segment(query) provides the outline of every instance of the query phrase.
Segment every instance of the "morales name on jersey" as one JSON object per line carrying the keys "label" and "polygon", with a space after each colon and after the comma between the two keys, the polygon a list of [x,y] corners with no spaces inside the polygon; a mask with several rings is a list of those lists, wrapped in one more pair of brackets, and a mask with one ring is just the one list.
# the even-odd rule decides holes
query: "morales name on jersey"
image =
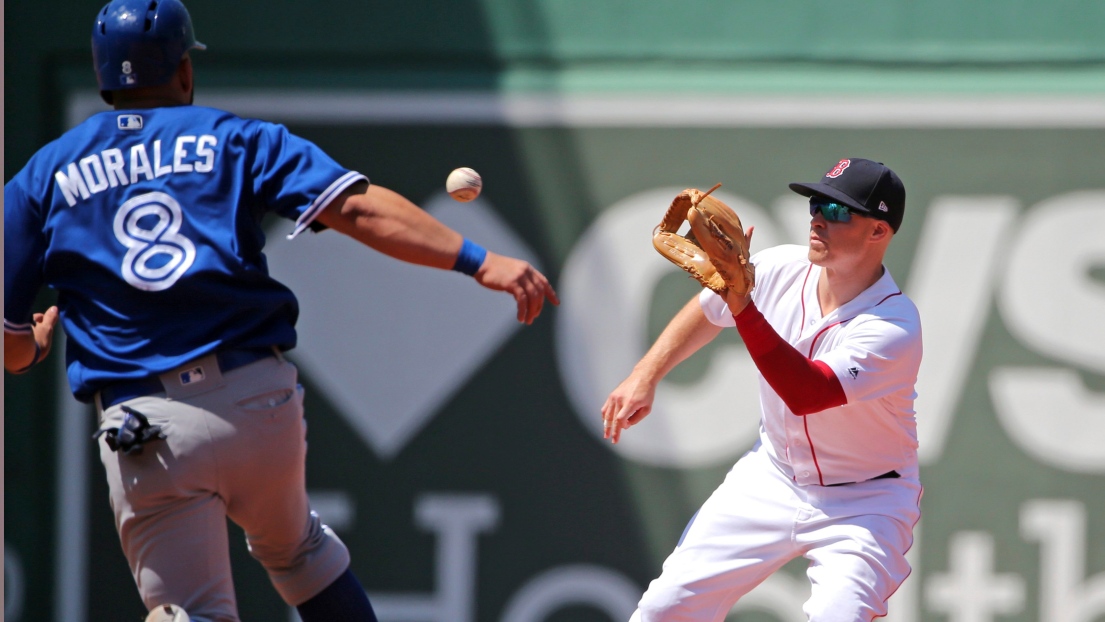
{"label": "morales name on jersey", "polygon": [[171,154],[167,149],[163,159],[163,146],[161,140],[154,140],[149,149],[145,143],[136,143],[128,149],[112,148],[88,155],[68,164],[55,172],[54,177],[69,207],[75,206],[77,202],[107,189],[136,183],[141,179],[151,180],[166,175],[180,173],[210,173],[215,169],[218,141],[214,135],[183,135],[170,142]]}

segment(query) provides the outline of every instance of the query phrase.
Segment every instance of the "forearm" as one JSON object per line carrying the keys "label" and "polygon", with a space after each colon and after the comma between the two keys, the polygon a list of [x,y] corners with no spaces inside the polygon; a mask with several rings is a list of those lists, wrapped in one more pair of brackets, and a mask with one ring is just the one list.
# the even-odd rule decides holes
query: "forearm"
{"label": "forearm", "polygon": [[320,223],[349,236],[380,252],[406,262],[448,270],[455,265],[463,237],[399,194],[379,186],[371,185],[366,189],[362,186],[346,193],[331,203],[317,218]]}
{"label": "forearm", "polygon": [[676,314],[646,354],[634,368],[634,372],[655,383],[665,376],[680,363],[688,358],[716,337],[722,329],[709,322],[702,311],[696,295]]}
{"label": "forearm", "polygon": [[475,282],[485,288],[510,294],[517,304],[519,322],[530,324],[540,313],[546,300],[559,304],[556,294],[547,278],[526,261],[488,251],[442,223],[399,194],[385,188],[362,183],[353,186],[333,200],[316,219],[318,223],[343,233],[382,253],[405,262],[442,269],[451,269],[473,277]]}
{"label": "forearm", "polygon": [[672,319],[653,345],[635,367],[632,372],[609,396],[603,406],[604,438],[609,438],[614,444],[618,442],[622,431],[642,421],[651,411],[657,386],[662,378],[676,366],[714,338],[722,330],[709,322],[701,308],[696,296]]}
{"label": "forearm", "polygon": [[5,331],[4,336],[4,348],[5,370],[11,373],[24,373],[36,360],[36,356],[41,359],[41,354],[36,346],[36,341],[33,333],[20,333]]}
{"label": "forearm", "polygon": [[797,415],[807,415],[847,403],[847,399],[839,380],[826,363],[808,358],[780,337],[754,305],[750,302],[741,312],[735,315],[736,326],[742,337],[754,362],[766,380],[793,413]]}

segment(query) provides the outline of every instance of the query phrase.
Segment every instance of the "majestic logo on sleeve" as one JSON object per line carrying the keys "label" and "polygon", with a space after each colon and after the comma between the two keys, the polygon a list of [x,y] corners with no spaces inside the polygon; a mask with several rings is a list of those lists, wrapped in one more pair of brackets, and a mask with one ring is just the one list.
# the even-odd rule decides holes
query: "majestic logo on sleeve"
{"label": "majestic logo on sleeve", "polygon": [[860,372],[860,369],[857,367],[852,367],[847,370],[849,374],[853,379],[857,379]]}
{"label": "majestic logo on sleeve", "polygon": [[196,250],[192,241],[179,233],[183,222],[183,214],[180,204],[172,197],[162,192],[151,192],[133,198],[124,203],[117,212],[114,222],[114,232],[117,238],[127,249],[121,268],[123,278],[135,288],[146,291],[161,291],[169,288],[190,268],[196,257]]}
{"label": "majestic logo on sleeve", "polygon": [[843,173],[850,165],[850,159],[841,159],[838,163],[833,169],[826,173],[826,177],[832,178],[836,178],[843,174]]}

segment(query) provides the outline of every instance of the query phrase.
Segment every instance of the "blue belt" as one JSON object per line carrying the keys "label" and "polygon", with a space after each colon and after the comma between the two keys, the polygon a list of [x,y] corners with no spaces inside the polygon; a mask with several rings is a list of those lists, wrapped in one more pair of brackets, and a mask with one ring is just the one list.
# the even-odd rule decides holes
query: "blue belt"
{"label": "blue belt", "polygon": [[[164,392],[165,388],[158,375],[154,375],[139,379],[120,382],[109,385],[100,390],[99,397],[102,409],[106,409],[122,402],[139,397]],[[216,352],[215,356],[221,372],[225,373],[263,359],[277,356],[272,348],[264,348],[229,349]]]}

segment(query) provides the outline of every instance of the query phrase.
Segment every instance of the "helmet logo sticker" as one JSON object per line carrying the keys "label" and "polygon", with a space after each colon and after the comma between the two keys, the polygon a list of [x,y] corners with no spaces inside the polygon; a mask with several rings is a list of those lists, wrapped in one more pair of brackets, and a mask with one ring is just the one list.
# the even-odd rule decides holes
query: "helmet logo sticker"
{"label": "helmet logo sticker", "polygon": [[121,68],[122,76],[120,76],[120,80],[123,85],[130,85],[135,84],[137,80],[137,76],[134,75],[131,61],[127,60],[122,62]]}
{"label": "helmet logo sticker", "polygon": [[843,174],[844,170],[850,166],[850,159],[841,159],[838,163],[833,169],[826,173],[826,177],[832,178],[836,178]]}

